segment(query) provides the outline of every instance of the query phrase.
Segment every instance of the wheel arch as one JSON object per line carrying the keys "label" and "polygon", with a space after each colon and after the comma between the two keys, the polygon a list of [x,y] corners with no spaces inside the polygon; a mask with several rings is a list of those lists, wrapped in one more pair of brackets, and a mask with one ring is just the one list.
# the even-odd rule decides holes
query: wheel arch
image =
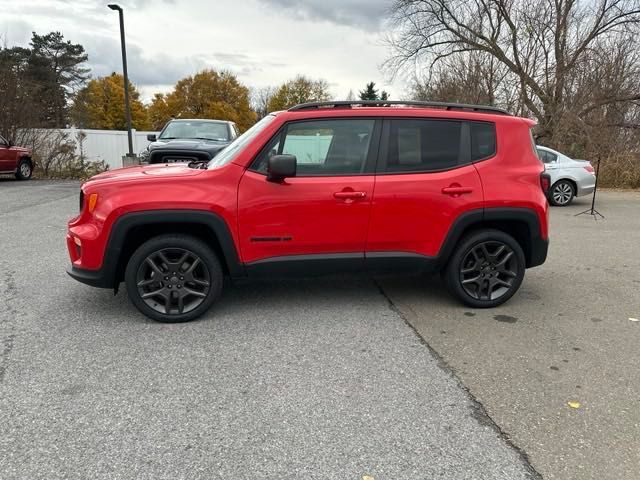
{"label": "wheel arch", "polygon": [[548,241],[543,239],[540,234],[540,224],[537,214],[533,210],[526,208],[488,208],[483,210],[476,210],[465,213],[456,219],[444,242],[439,255],[439,261],[441,268],[445,266],[459,243],[465,236],[474,231],[489,229],[499,230],[512,236],[521,246],[525,255],[526,267],[529,268],[542,264],[546,258],[548,245]]}
{"label": "wheel arch", "polygon": [[566,181],[570,183],[571,184],[574,191],[574,195],[576,195],[577,191],[577,179],[576,181],[573,177],[567,176],[566,175],[558,178],[553,184],[549,190],[550,191],[552,190],[555,185],[561,181]]}
{"label": "wheel arch", "polygon": [[127,262],[135,250],[146,241],[161,234],[176,233],[191,235],[202,240],[213,249],[219,258],[225,274],[235,277],[244,276],[244,270],[240,262],[231,233],[225,221],[216,213],[194,210],[160,210],[125,214],[114,222],[110,235],[103,265],[109,269],[107,281],[115,287],[123,280]]}

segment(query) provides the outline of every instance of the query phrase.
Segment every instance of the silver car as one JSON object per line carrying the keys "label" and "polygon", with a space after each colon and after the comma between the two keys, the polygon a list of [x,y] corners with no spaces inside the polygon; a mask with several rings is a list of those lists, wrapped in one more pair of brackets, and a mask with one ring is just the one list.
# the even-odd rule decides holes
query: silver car
{"label": "silver car", "polygon": [[538,155],[545,166],[545,171],[551,176],[551,186],[548,197],[550,204],[558,206],[566,206],[570,204],[575,196],[579,196],[591,194],[594,191],[596,178],[594,169],[590,162],[585,160],[574,160],[561,153],[547,147],[537,146]]}

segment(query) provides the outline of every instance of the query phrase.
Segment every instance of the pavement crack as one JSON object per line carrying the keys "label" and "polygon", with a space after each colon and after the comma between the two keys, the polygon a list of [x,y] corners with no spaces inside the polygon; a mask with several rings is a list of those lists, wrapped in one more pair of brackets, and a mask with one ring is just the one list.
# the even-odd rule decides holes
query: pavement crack
{"label": "pavement crack", "polygon": [[435,359],[438,365],[442,370],[453,378],[457,384],[466,394],[471,404],[471,416],[479,423],[490,428],[512,449],[516,452],[529,474],[532,480],[538,480],[543,478],[541,474],[533,467],[529,460],[527,453],[513,442],[507,433],[493,420],[479,400],[475,396],[466,386],[456,374],[453,368],[447,364],[443,357],[433,348],[406,317],[402,311],[396,305],[377,280],[372,278],[374,284],[382,295],[386,300],[390,309],[401,318],[408,327],[414,332],[420,343],[424,345]]}

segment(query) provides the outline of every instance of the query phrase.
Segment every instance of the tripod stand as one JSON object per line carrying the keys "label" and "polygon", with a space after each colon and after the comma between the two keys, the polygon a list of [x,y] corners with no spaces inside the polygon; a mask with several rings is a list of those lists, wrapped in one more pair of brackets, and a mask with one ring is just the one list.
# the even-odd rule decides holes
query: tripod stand
{"label": "tripod stand", "polygon": [[573,216],[585,215],[589,215],[593,216],[594,220],[598,221],[598,217],[605,218],[603,215],[598,212],[595,208],[595,202],[597,191],[598,184],[600,163],[601,163],[599,158],[596,167],[596,176],[594,188],[591,205],[590,209],[588,209]]}

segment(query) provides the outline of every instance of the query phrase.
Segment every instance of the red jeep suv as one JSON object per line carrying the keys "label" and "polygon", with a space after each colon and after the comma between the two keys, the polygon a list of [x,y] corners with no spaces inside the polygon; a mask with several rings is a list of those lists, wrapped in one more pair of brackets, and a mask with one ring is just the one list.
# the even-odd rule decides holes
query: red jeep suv
{"label": "red jeep suv", "polygon": [[175,322],[192,320],[205,312],[220,295],[225,275],[232,278],[299,274],[312,275],[350,271],[391,272],[440,272],[451,293],[471,307],[492,307],[504,303],[519,289],[525,269],[544,263],[548,246],[548,207],[545,191],[549,182],[535,151],[530,131],[534,123],[493,107],[427,102],[323,102],[300,105],[266,116],[209,162],[137,166],[99,174],[81,186],[79,214],[68,223],[67,244],[72,263],[69,275],[89,285],[116,289],[123,280],[132,303],[144,314],[158,321]]}
{"label": "red jeep suv", "polygon": [[31,178],[34,166],[30,149],[14,146],[13,143],[0,136],[0,174],[14,174],[18,180],[27,180]]}

